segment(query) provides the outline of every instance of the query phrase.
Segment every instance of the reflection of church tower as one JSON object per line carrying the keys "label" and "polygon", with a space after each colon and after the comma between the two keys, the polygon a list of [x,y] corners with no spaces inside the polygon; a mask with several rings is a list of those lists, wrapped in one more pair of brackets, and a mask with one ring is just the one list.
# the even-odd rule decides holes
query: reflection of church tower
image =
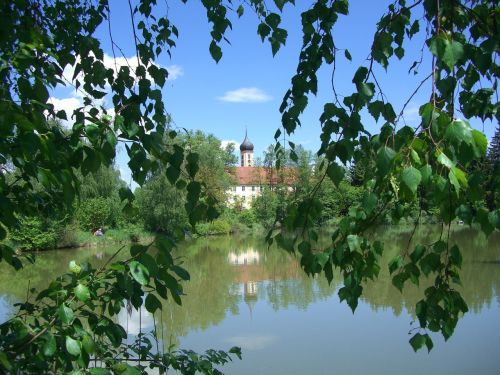
{"label": "reflection of church tower", "polygon": [[249,308],[250,314],[251,318],[252,316],[253,308],[257,301],[257,296],[258,286],[257,282],[253,281],[249,281],[245,283],[244,284],[244,300]]}
{"label": "reflection of church tower", "polygon": [[240,150],[241,166],[244,167],[251,167],[254,165],[253,156],[254,145],[249,141],[247,136],[247,132],[245,132],[245,138],[243,142],[242,142],[240,146]]}

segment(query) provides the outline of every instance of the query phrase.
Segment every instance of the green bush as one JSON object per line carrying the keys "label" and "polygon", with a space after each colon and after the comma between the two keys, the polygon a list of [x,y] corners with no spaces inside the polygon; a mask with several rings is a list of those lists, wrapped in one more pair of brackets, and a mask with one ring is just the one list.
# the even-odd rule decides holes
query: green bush
{"label": "green bush", "polygon": [[24,217],[19,220],[20,226],[10,233],[10,238],[19,250],[42,250],[56,247],[57,237],[58,239],[56,228],[45,221],[37,217]]}
{"label": "green bush", "polygon": [[78,222],[80,227],[84,230],[92,230],[99,227],[102,227],[108,224],[110,219],[111,213],[111,209],[110,204],[107,199],[100,197],[88,199],[81,203],[76,212],[76,218]]}
{"label": "green bush", "polygon": [[231,233],[231,229],[232,227],[230,223],[225,220],[221,219],[217,219],[211,222],[201,223],[196,226],[196,230],[198,235],[202,236],[215,235],[223,234],[227,234]]}
{"label": "green bush", "polygon": [[239,222],[250,228],[256,223],[256,216],[253,210],[254,209],[246,209],[248,210],[243,210],[239,215]]}

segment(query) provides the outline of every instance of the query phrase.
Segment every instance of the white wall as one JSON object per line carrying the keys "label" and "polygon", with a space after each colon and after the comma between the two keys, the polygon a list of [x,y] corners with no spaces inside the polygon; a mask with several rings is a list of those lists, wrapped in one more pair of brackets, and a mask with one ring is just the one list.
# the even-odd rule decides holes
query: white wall
{"label": "white wall", "polygon": [[257,185],[239,185],[233,187],[227,191],[229,198],[229,203],[230,205],[234,204],[237,199],[239,200],[243,199],[243,208],[250,208],[252,200],[256,197],[261,194],[262,187]]}

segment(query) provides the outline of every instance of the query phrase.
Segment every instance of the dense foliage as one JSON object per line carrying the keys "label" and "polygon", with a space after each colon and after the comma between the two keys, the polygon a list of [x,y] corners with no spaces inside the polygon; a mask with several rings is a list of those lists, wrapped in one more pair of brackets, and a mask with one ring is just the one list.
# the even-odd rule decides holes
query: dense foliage
{"label": "dense foliage", "polygon": [[[318,170],[323,173],[303,195],[277,210],[279,227],[269,232],[268,242],[275,242],[288,251],[300,253],[302,268],[309,274],[323,273],[331,282],[334,267],[342,271],[343,283],[338,295],[355,311],[365,280],[378,277],[383,244],[363,235],[382,215],[389,215],[395,220],[411,216],[415,201],[420,209],[434,208],[444,231],[440,239],[433,244],[410,244],[388,264],[395,286],[402,290],[407,281],[418,284],[422,274],[435,280],[416,305],[417,322],[410,342],[414,349],[433,346],[430,332],[440,332],[447,340],[467,307],[455,284],[460,284],[461,249],[449,246],[447,239],[451,222],[457,219],[480,227],[487,234],[500,227],[499,208],[485,205],[481,171],[469,168],[487,156],[487,141],[483,133],[471,127],[467,119],[475,118],[485,122],[499,119],[497,92],[500,11],[496,2],[485,0],[416,0],[410,4],[399,0],[390,5],[377,25],[368,59],[352,76],[353,92],[339,97],[332,79],[333,101],[326,103],[319,119],[322,128]],[[155,0],[129,1],[137,64],[106,68],[100,40],[95,37],[96,29],[111,21],[107,1],[15,0],[1,3],[0,52],[0,241],[25,217],[47,214],[59,207],[72,207],[80,190],[79,169],[84,178],[113,163],[118,142],[125,144],[133,179],[140,185],[157,175],[165,176],[169,183],[185,191],[186,221],[191,225],[217,216],[217,190],[196,175],[202,171],[199,152],[176,140],[179,136],[169,125],[161,92],[169,72],[153,63],[163,53],[171,54],[179,31],[167,17],[154,13]],[[170,258],[171,241],[158,239],[156,255],[148,247],[132,246],[129,258],[96,270],[88,265],[71,264],[69,274],[60,277],[36,297],[23,303],[17,316],[0,326],[0,366],[5,371],[66,372],[77,369],[94,373],[136,373],[144,368],[140,362],[134,368],[122,360],[130,353],[162,371],[171,366],[187,373],[216,373],[211,365],[227,362],[228,354],[210,352],[203,359],[190,353],[151,352],[151,342],[141,334],[133,345],[125,344],[123,329],[108,317],[118,314],[128,300],[136,309],[144,304],[151,313],[162,307],[157,295],[178,301],[182,290],[178,281],[188,279],[188,274]],[[334,25],[349,12],[348,0],[316,0],[301,14],[303,41],[296,72],[281,104],[282,128],[276,132],[275,163],[282,166],[286,145],[291,161],[299,161],[294,143],[284,144],[280,136],[294,134],[310,95],[317,94],[319,69],[324,65],[335,69],[338,59],[352,60],[349,51],[336,46]],[[421,124],[413,128],[403,123],[404,105],[399,116],[378,83],[376,65],[390,72],[392,60],[403,57],[406,45],[418,34],[426,38],[424,49],[431,58],[427,67],[418,60],[409,68],[429,71],[423,82],[430,81],[429,100],[420,105]],[[252,9],[258,18],[258,35],[269,43],[274,55],[285,45],[288,33],[281,26],[281,15],[294,0],[274,0],[275,7],[262,0],[224,2],[203,0],[212,29],[209,50],[215,61],[222,59],[222,44],[235,16],[241,17],[246,9]],[[324,213],[319,194],[326,179],[336,186],[343,184],[347,164],[358,164],[364,155],[374,155],[372,173],[361,176],[362,202],[350,208],[331,235],[331,244],[319,244],[315,225]],[[58,85],[70,85],[84,95],[84,105],[72,114],[54,110],[48,95]],[[0,244],[0,259],[18,268],[23,265],[10,246]],[[125,185],[118,190],[126,213],[133,212],[134,194]],[[366,112],[382,125],[379,134],[369,134],[364,125]],[[114,117],[105,116],[101,100],[109,91],[114,107]],[[73,118],[75,124],[65,132],[52,120]],[[87,370],[91,358],[99,359],[101,368]],[[62,73],[69,68],[75,73],[69,79]],[[489,191],[497,192],[494,178]],[[415,92],[423,87],[417,82]]]}

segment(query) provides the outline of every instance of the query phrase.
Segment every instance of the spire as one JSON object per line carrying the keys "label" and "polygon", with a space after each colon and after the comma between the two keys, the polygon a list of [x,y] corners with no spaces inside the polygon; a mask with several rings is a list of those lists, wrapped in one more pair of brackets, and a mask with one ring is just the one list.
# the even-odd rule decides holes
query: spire
{"label": "spire", "polygon": [[254,147],[254,145],[249,141],[247,133],[247,129],[245,129],[245,137],[243,141],[240,146],[240,151],[253,151]]}

